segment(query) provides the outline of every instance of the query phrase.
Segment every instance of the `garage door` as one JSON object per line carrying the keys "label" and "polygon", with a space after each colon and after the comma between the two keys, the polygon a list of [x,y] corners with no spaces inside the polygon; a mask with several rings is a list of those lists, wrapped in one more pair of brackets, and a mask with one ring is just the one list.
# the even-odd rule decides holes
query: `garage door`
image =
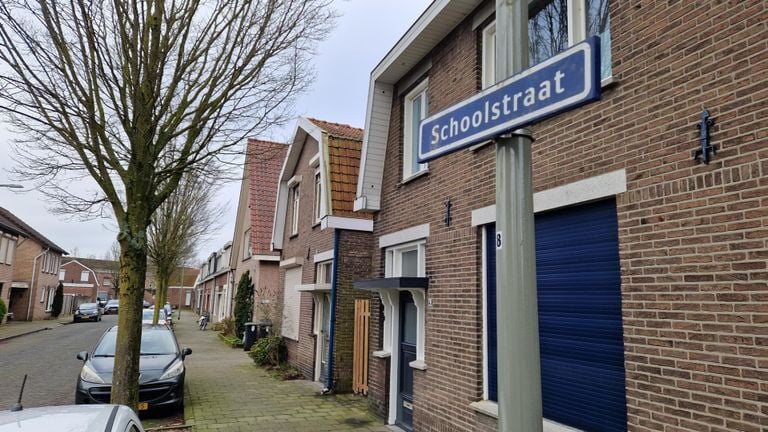
{"label": "garage door", "polygon": [[[536,215],[535,219],[536,231],[536,250],[543,407],[545,418],[590,432],[626,431],[626,406],[624,377],[617,219],[614,199]],[[488,290],[489,359],[495,358],[495,304],[495,268],[491,269],[491,263],[495,264],[495,250],[486,241]],[[489,396],[494,400],[496,395],[495,361],[489,361]]]}

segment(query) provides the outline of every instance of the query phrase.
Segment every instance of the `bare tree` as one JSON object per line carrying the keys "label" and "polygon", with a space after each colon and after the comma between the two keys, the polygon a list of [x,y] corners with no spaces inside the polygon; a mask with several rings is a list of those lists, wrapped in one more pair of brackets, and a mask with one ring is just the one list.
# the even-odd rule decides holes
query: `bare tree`
{"label": "bare tree", "polygon": [[213,201],[216,190],[212,183],[193,174],[187,174],[182,179],[176,190],[154,213],[148,232],[148,256],[155,273],[157,284],[156,306],[154,311],[153,324],[157,324],[161,307],[167,300],[167,292],[171,277],[178,277],[175,273],[179,267],[192,259],[200,242],[209,236],[223,214],[223,208],[214,208]]}
{"label": "bare tree", "polygon": [[107,252],[106,252],[104,257],[105,263],[105,268],[109,277],[110,282],[112,286],[111,288],[115,297],[119,297],[120,291],[119,277],[120,269],[119,263],[120,255],[120,245],[118,241],[114,241]]}
{"label": "bare tree", "polygon": [[[0,108],[24,138],[17,148],[18,175],[33,181],[59,203],[54,210],[84,216],[114,216],[120,245],[120,308],[111,402],[137,407],[139,366],[140,320],[147,262],[147,229],[156,210],[173,192],[186,172],[209,177],[221,172],[220,165],[242,150],[240,144],[246,136],[264,134],[271,126],[285,122],[292,98],[312,80],[308,62],[316,43],[328,34],[336,18],[327,0],[72,0],[64,2],[40,0],[4,0],[0,2]],[[75,193],[74,184],[94,185],[89,192]]]}

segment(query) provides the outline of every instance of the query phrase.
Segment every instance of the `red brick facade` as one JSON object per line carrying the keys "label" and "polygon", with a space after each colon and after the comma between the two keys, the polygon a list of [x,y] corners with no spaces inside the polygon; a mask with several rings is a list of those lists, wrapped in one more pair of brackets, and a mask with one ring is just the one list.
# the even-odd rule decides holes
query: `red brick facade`
{"label": "red brick facade", "polygon": [[[626,172],[626,192],[616,194],[617,207],[628,422],[629,431],[759,431],[768,428],[768,274],[766,268],[768,229],[768,110],[764,101],[768,98],[768,5],[758,2],[610,3],[614,83],[605,88],[602,100],[534,126],[534,192],[540,192],[622,169]],[[431,224],[426,246],[426,266],[431,304],[426,315],[426,371],[414,370],[414,428],[418,431],[462,431],[495,430],[496,420],[469,407],[483,395],[481,229],[471,226],[471,211],[494,204],[494,145],[461,151],[429,163],[429,174],[402,184],[403,96],[393,99],[380,209],[375,218],[374,238],[420,224]],[[480,88],[480,29],[474,29],[472,14],[430,52],[429,115],[475,94]],[[692,161],[692,151],[698,147],[697,123],[703,106],[717,119],[711,136],[719,151],[709,166]],[[389,368],[387,359],[371,359],[370,399],[382,414],[386,413]],[[443,224],[445,199],[453,202],[453,222],[449,228]],[[382,251],[375,247],[372,261],[380,277],[384,274]],[[400,96],[418,81],[406,76],[393,92]],[[371,328],[372,351],[381,348],[380,328]],[[378,308],[371,308],[381,324]]]}

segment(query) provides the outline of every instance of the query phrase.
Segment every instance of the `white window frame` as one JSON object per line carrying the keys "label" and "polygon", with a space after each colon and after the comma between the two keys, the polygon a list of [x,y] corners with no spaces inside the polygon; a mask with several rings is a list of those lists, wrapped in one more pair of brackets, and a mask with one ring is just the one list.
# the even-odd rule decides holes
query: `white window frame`
{"label": "white window frame", "polygon": [[483,28],[482,35],[482,88],[485,89],[495,84],[496,66],[495,56],[496,44],[496,24],[495,20]]}
{"label": "white window frame", "polygon": [[322,216],[322,183],[320,169],[316,169],[314,176],[314,193],[313,216],[314,224],[320,223]]}
{"label": "white window frame", "polygon": [[[482,79],[482,87],[486,88],[496,83],[495,58],[496,30],[495,19],[482,30],[482,69],[481,73]],[[587,38],[587,5],[586,0],[568,0],[566,5],[567,9],[568,45],[571,46],[584,40]],[[602,77],[602,85],[606,85],[612,81],[612,76]],[[493,39],[487,39],[493,34]]]}
{"label": "white window frame", "polygon": [[59,280],[61,281],[65,280],[66,272],[66,270],[60,270],[59,273]]}
{"label": "white window frame", "polygon": [[52,304],[54,300],[55,294],[55,287],[47,287],[48,297],[46,305],[46,312],[48,312],[52,310]]}
{"label": "white window frame", "polygon": [[[333,264],[332,266],[333,260],[328,260],[316,263],[316,276],[315,283],[320,284],[331,283]],[[329,282],[324,281],[328,277]]]}
{"label": "white window frame", "polygon": [[419,164],[419,169],[415,172],[410,171],[414,161],[417,157],[417,143],[412,143],[413,132],[413,128],[419,125],[412,125],[412,110],[413,100],[424,97],[421,106],[421,119],[426,118],[428,113],[428,78],[425,78],[413,89],[404,97],[403,148],[403,183],[428,171],[428,163]]}
{"label": "white window frame", "polygon": [[80,282],[88,282],[89,280],[89,271],[81,271],[80,280]]}
{"label": "white window frame", "polygon": [[8,244],[7,251],[5,257],[5,263],[9,265],[13,265],[16,244],[16,240],[12,238],[8,238]]}
{"label": "white window frame", "polygon": [[300,182],[291,187],[292,199],[291,229],[291,236],[298,235],[299,221],[300,197]]}
{"label": "white window frame", "polygon": [[243,254],[242,259],[248,259],[253,255],[251,241],[251,227],[245,230],[243,237]]}
{"label": "white window frame", "polygon": [[402,277],[402,257],[403,253],[410,252],[416,250],[418,251],[417,258],[417,277],[426,277],[425,266],[425,246],[426,244],[425,239],[413,242],[407,243],[390,247],[386,249],[385,269],[385,277]]}

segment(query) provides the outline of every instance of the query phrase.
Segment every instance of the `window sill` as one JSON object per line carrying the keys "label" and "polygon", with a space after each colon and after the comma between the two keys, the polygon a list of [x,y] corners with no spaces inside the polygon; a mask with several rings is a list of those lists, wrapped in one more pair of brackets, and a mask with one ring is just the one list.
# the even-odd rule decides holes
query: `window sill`
{"label": "window sill", "polygon": [[297,237],[298,237],[298,233],[294,233],[296,234],[292,234],[289,236],[289,240],[291,240]]}
{"label": "window sill", "polygon": [[470,403],[469,407],[475,411],[493,418],[498,418],[498,403],[488,400],[479,401]]}
{"label": "window sill", "polygon": [[372,354],[373,357],[380,358],[387,358],[391,357],[391,352],[387,351],[373,351]]}
{"label": "window sill", "polygon": [[410,361],[409,365],[411,368],[419,370],[427,370],[427,366],[423,360],[415,360],[411,362]]}
{"label": "window sill", "polygon": [[426,168],[425,169],[418,172],[407,177],[403,179],[400,185],[403,185],[413,181],[428,174],[430,169]]}
{"label": "window sill", "polygon": [[319,226],[320,224],[321,226],[321,220],[317,220],[312,226],[311,228],[313,229]]}
{"label": "window sill", "polygon": [[[475,411],[493,418],[498,419],[498,403],[490,400],[483,400],[481,401],[473,402],[469,404],[469,407]],[[543,419],[543,432],[584,432],[579,429],[576,429],[547,419]]]}

